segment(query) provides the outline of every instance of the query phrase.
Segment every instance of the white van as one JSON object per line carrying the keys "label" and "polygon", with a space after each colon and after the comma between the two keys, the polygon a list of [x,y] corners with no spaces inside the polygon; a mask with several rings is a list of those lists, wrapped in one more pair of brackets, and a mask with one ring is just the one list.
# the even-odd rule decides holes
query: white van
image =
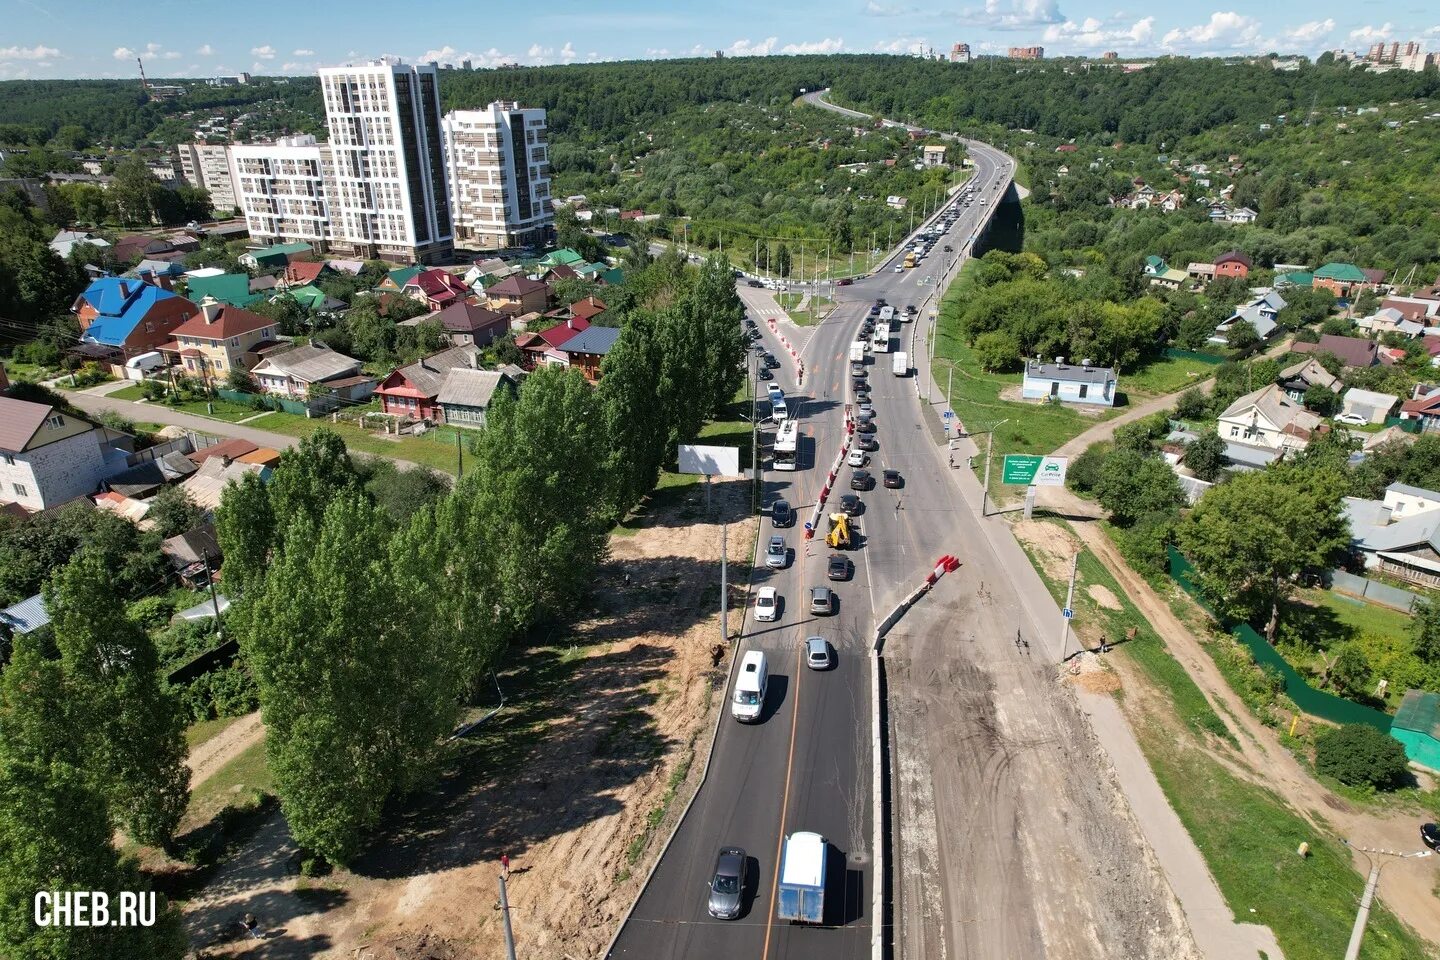
{"label": "white van", "polygon": [[762,716],[768,684],[768,670],[765,654],[761,651],[751,651],[745,654],[739,669],[732,698],[732,716],[739,721],[747,723],[759,721]]}

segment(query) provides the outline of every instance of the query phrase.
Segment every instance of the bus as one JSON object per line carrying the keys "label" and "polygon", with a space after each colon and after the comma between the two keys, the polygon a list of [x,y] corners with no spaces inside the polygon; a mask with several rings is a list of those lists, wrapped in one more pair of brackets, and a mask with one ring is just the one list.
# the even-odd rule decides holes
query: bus
{"label": "bus", "polygon": [[796,471],[798,466],[798,420],[788,419],[781,423],[773,447],[772,469],[778,471]]}
{"label": "bus", "polygon": [[872,352],[877,353],[889,352],[889,343],[891,331],[890,324],[884,321],[880,321],[875,324],[871,342]]}

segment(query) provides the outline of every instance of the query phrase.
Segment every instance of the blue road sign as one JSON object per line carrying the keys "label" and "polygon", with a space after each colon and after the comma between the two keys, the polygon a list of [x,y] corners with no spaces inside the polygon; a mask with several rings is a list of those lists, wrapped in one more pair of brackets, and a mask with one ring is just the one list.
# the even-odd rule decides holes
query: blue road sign
{"label": "blue road sign", "polygon": [[943,413],[943,419],[947,420],[953,419],[954,415],[953,411],[949,410],[945,410]]}
{"label": "blue road sign", "polygon": [[804,530],[809,531],[813,529],[812,523],[807,520],[804,524]]}
{"label": "blue road sign", "polygon": [[1067,619],[1073,618],[1074,612],[1072,608],[1064,608],[1063,612],[1063,616]]}

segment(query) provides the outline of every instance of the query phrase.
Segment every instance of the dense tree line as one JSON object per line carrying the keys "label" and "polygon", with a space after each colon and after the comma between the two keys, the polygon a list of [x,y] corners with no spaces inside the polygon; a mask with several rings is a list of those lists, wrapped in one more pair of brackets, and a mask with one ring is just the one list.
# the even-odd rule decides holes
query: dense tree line
{"label": "dense tree line", "polygon": [[288,823],[300,844],[339,864],[352,858],[378,823],[383,805],[424,781],[466,698],[508,644],[535,625],[567,614],[588,589],[614,524],[656,483],[661,467],[737,392],[743,377],[742,313],[728,263],[716,259],[695,271],[671,252],[635,275],[613,298],[623,329],[596,389],[576,370],[541,367],[516,395],[498,394],[472,446],[465,477],[450,491],[410,488],[408,508],[397,477],[364,477],[337,436],[321,430],[284,454],[269,485],[252,475],[227,490],[217,518],[227,592],[236,599],[229,622],[256,677],[267,729],[267,752]]}

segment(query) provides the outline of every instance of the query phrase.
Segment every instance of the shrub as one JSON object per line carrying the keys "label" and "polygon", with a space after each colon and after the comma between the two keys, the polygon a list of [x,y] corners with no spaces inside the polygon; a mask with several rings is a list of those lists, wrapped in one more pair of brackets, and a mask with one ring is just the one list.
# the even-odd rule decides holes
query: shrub
{"label": "shrub", "polygon": [[1087,448],[1078,456],[1071,461],[1068,468],[1066,482],[1069,487],[1076,492],[1086,494],[1093,492],[1099,480],[1104,461],[1113,448],[1107,444],[1094,444]]}
{"label": "shrub", "polygon": [[1199,388],[1193,387],[1181,393],[1177,400],[1175,409],[1176,417],[1182,420],[1195,420],[1205,418],[1208,412],[1209,403],[1205,394]]}
{"label": "shrub", "polygon": [[1369,725],[1349,724],[1325,732],[1316,739],[1315,765],[1318,772],[1352,786],[1368,786],[1379,789],[1393,788],[1401,782],[1406,770],[1406,758],[1403,746],[1387,734]]}
{"label": "shrub", "polygon": [[158,380],[144,380],[141,385],[142,392],[147,399],[151,401],[158,401],[163,399],[167,393],[169,388],[165,382]]}

